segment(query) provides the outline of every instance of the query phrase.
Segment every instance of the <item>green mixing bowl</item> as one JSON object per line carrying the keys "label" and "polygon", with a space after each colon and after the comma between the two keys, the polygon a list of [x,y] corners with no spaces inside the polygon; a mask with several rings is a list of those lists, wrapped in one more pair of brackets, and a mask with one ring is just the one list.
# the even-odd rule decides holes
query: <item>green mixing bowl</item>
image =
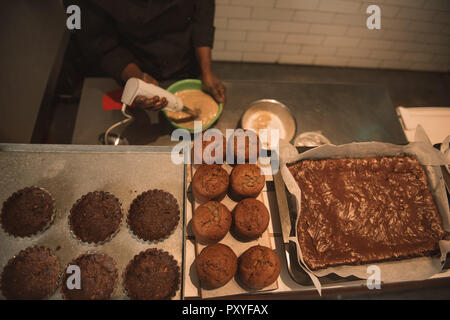
{"label": "green mixing bowl", "polygon": [[[201,80],[195,79],[186,79],[174,83],[166,89],[171,93],[174,94],[177,92],[185,90],[202,90],[202,84]],[[202,131],[204,131],[212,126],[217,120],[220,116],[222,112],[223,108],[223,103],[218,103],[219,108],[216,116],[208,123],[202,126]],[[166,111],[162,110],[164,114],[172,126],[190,131],[192,133],[194,132],[194,128],[185,127],[169,118]]]}

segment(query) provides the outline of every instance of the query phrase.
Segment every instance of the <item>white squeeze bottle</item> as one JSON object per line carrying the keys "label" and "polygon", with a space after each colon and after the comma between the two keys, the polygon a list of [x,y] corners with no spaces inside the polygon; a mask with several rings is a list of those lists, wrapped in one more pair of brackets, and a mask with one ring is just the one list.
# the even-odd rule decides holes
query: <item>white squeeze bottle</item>
{"label": "white squeeze bottle", "polygon": [[198,111],[191,110],[183,105],[183,102],[180,98],[158,86],[148,83],[136,78],[130,78],[127,82],[124,89],[122,96],[121,101],[124,105],[130,106],[133,102],[137,96],[143,96],[149,98],[156,96],[166,99],[168,103],[164,110],[174,112],[178,112],[182,111],[194,116],[199,116]]}

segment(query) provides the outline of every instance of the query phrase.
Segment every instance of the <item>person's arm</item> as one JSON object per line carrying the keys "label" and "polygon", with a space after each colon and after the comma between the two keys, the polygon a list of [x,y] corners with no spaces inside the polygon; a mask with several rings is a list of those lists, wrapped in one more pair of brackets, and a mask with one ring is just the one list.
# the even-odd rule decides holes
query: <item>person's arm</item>
{"label": "person's arm", "polygon": [[159,85],[158,81],[154,78],[148,74],[142,71],[137,64],[133,63],[129,63],[122,71],[120,77],[123,82],[125,82],[129,79],[134,77],[142,80],[148,83],[153,83],[151,84]]}
{"label": "person's arm", "polygon": [[212,94],[215,99],[219,102],[225,102],[226,96],[226,88],[222,83],[213,73],[211,69],[211,51],[213,46],[214,36],[214,25],[213,27],[215,8],[215,1],[209,0],[196,0],[195,11],[193,19],[193,46],[195,47],[197,60],[199,64],[201,72],[201,81],[202,79],[204,89]]}
{"label": "person's arm", "polygon": [[211,69],[211,47],[196,47],[196,53],[197,59],[199,63],[201,71],[201,77],[203,84],[205,90],[211,93],[216,100],[220,102],[224,103],[226,98],[226,88],[222,83],[213,73]]}
{"label": "person's arm", "polygon": [[[129,79],[134,77],[155,85],[158,85],[158,81],[146,73],[141,71],[141,70],[135,63],[131,63],[125,67],[121,74],[121,78],[125,83]],[[150,98],[147,98],[143,96],[137,96],[134,101],[136,105],[141,108],[148,109],[154,111],[158,111],[166,107],[168,103],[166,98],[159,99],[161,98],[158,96],[154,96]]]}

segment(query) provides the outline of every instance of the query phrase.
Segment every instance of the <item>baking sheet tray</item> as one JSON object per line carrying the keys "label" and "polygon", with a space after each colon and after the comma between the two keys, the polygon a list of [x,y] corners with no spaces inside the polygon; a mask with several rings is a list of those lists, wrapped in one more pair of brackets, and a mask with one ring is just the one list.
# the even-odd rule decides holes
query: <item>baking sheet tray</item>
{"label": "baking sheet tray", "polygon": [[[44,246],[52,249],[59,259],[62,269],[77,256],[88,251],[100,251],[109,255],[116,261],[119,272],[118,283],[111,299],[127,299],[122,286],[122,274],[129,261],[138,253],[149,248],[157,248],[169,252],[178,262],[181,278],[183,278],[183,271],[184,193],[185,166],[173,164],[170,157],[171,147],[94,146],[26,145],[0,144],[0,174],[2,186],[0,190],[0,201],[1,205],[14,192],[27,186],[40,186],[51,192],[56,201],[56,216],[52,226],[40,235],[29,238],[15,238],[7,234],[0,227],[0,272],[9,260],[21,250],[31,246]],[[88,192],[97,190],[110,192],[120,200],[124,216],[119,232],[109,242],[99,246],[84,244],[72,237],[68,224],[68,214],[75,201]],[[136,196],[149,189],[161,189],[171,193],[177,200],[180,210],[180,221],[176,229],[166,240],[156,243],[145,242],[133,236],[126,223],[126,215],[130,205]],[[181,283],[174,299],[182,299],[183,282],[180,278]],[[60,286],[51,297],[51,299],[61,299]]]}
{"label": "baking sheet tray", "polygon": [[[290,212],[291,226],[295,228],[296,223],[293,219],[292,212],[296,217],[296,212],[295,205],[291,205],[294,209],[291,208],[287,210],[284,207],[283,213],[280,208],[280,213],[285,223],[282,222],[283,228],[283,234],[284,242],[286,246],[287,256],[289,263],[290,272],[294,279],[304,281],[297,281],[305,283],[306,278],[302,275],[304,274],[299,274],[298,269],[295,262],[296,258],[295,254],[299,252],[297,247],[296,250],[293,250],[293,245],[295,248],[295,244],[292,244],[292,229],[287,226],[286,219],[287,221],[286,211]],[[389,152],[393,152],[396,150],[399,152],[407,153],[412,152],[419,160],[428,164],[433,163],[438,160],[432,158],[428,159],[425,155],[431,157],[429,149],[432,147],[424,144],[417,144],[410,146],[403,147],[391,145],[383,144],[369,143],[363,144],[371,151],[360,151],[365,152],[372,153],[378,150],[383,147],[387,148],[390,147]],[[403,275],[403,277],[395,276],[399,272],[395,273],[394,264],[400,264],[400,262],[392,262],[388,264],[390,268],[392,265],[392,270],[388,270],[386,269],[384,273],[383,282],[398,282],[412,280],[424,279],[428,278],[427,275],[431,272],[422,265],[422,269],[416,266],[410,270],[407,274],[405,266],[400,271]],[[429,167],[426,167],[427,175],[429,179],[430,187],[433,195],[437,201],[438,207],[440,208],[441,214],[448,211],[448,206],[444,209],[445,205],[442,203],[441,190],[440,181],[435,179],[430,180],[430,172],[428,171]],[[352,273],[348,272],[346,273],[338,272],[336,267],[330,272],[341,273],[342,276],[356,275],[356,273]],[[444,230],[446,225],[448,225],[446,215],[445,213],[443,216],[443,220]],[[408,263],[412,263],[413,259],[409,259],[402,261],[404,264]],[[324,271],[323,274],[316,274],[321,277],[320,283],[322,281],[322,275],[328,274]],[[279,195],[279,191],[283,189],[279,186],[277,192],[277,198]],[[356,149],[360,150],[362,144],[358,144]],[[321,284],[315,283],[319,290]],[[363,273],[358,273],[358,277],[362,278],[364,277],[359,276]],[[349,148],[355,145],[345,145]],[[386,265],[381,263],[377,265],[381,266],[379,267]],[[285,191],[286,195],[290,192]],[[344,148],[344,145],[339,147]],[[422,272],[423,269],[427,272]],[[386,279],[387,276],[390,279]],[[348,268],[353,268],[351,267],[345,267]],[[374,149],[375,151],[371,150]],[[439,258],[438,261],[439,264]]]}
{"label": "baking sheet tray", "polygon": [[[186,281],[186,285],[191,287],[186,290],[197,294],[196,297],[207,298],[216,298],[241,294],[256,293],[266,293],[277,289],[279,279],[269,286],[261,290],[254,290],[250,291],[243,288],[239,285],[234,277],[224,286],[213,290],[206,290],[200,287],[195,267],[195,258],[206,246],[196,242],[194,237],[190,228],[190,222],[192,217],[192,213],[200,204],[193,199],[189,186],[196,169],[191,165],[187,165],[187,169],[188,175],[186,181],[188,188],[186,188],[187,195],[186,221],[187,226],[186,241],[192,241],[194,244],[194,256],[186,256],[185,278],[189,277]],[[247,242],[242,242],[237,240],[228,232],[226,236],[220,242],[232,248],[238,258],[247,249],[258,244],[275,250],[275,244],[273,230],[273,223],[272,219],[273,213],[269,204],[267,193],[267,182],[272,180],[272,176],[268,174],[269,167],[264,167],[260,166],[265,174],[266,180],[266,184],[261,193],[257,199],[264,203],[270,214],[270,219],[268,227],[261,237],[255,240]],[[237,203],[231,199],[226,195],[222,202],[231,212]],[[230,174],[233,167],[224,163],[223,168]]]}

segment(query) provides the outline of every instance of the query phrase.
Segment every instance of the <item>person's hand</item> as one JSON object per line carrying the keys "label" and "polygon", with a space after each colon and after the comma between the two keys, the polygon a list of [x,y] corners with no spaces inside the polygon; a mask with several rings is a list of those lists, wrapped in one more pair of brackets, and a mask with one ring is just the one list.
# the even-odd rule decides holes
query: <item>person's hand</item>
{"label": "person's hand", "polygon": [[148,109],[152,111],[158,111],[166,107],[168,103],[167,99],[163,97],[161,100],[159,96],[154,96],[150,98],[146,98],[145,96],[137,96],[135,100],[135,104],[136,106],[144,109]]}
{"label": "person's hand", "polygon": [[148,74],[144,72],[143,72],[141,76],[140,75],[140,79],[147,83],[153,84],[157,86],[159,85],[158,81],[154,78]]}
{"label": "person's hand", "polygon": [[209,72],[205,74],[202,74],[201,78],[203,85],[203,90],[204,90],[212,94],[216,101],[221,103],[225,103],[226,99],[226,88],[222,83],[212,72]]}
{"label": "person's hand", "polygon": [[137,78],[151,84],[158,85],[158,81],[154,78],[148,74],[142,71],[139,66],[134,63],[129,63],[122,71],[120,77],[124,84],[125,83],[131,78]]}

